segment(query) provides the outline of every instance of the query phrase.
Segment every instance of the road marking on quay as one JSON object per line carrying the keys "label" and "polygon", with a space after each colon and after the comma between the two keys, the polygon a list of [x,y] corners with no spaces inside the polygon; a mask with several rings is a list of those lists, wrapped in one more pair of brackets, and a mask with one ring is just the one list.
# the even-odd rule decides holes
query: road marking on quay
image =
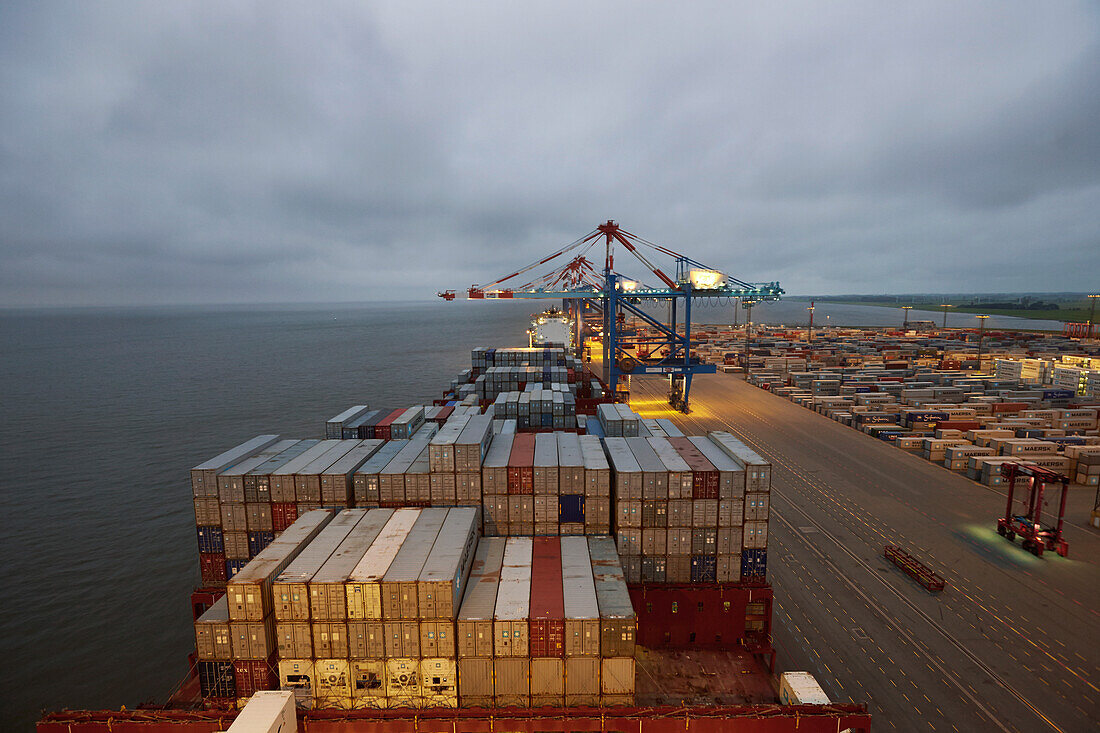
{"label": "road marking on quay", "polygon": [[[976,666],[980,668],[997,684],[1015,697],[1057,732],[1063,730],[987,665],[981,659],[891,585],[879,578],[880,582],[894,595],[961,652]],[[818,555],[824,564],[830,566],[842,581],[846,584],[869,605],[877,610],[888,625],[917,648],[914,637],[880,604],[872,599],[861,587],[850,578],[819,548],[809,545],[811,551]],[[1009,733],[1010,729],[1004,726],[977,697],[968,685],[964,685],[940,663],[935,662],[939,672],[967,697],[981,711],[1002,730]],[[871,567],[829,533],[817,525],[820,532],[873,576],[878,577]],[[778,512],[773,511],[774,517],[794,532],[794,526]],[[817,523],[797,506],[792,504],[793,508],[813,524]]]}

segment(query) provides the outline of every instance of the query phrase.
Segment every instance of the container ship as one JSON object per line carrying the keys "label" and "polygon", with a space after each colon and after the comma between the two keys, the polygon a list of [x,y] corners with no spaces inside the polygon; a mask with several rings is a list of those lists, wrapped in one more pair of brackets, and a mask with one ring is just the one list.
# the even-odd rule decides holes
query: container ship
{"label": "container ship", "polygon": [[[773,592],[766,577],[771,464],[728,432],[686,435],[669,420],[641,419],[568,345],[472,349],[470,364],[431,405],[350,407],[323,424],[323,437],[299,439],[263,433],[193,467],[191,474],[201,586],[191,595],[196,643],[180,690],[163,704],[119,711],[48,712],[37,724],[38,732],[279,730],[342,731],[796,731],[869,731],[871,719],[864,704],[832,703],[805,672],[774,676],[776,654],[771,642]],[[570,320],[557,313],[540,316],[540,326]],[[550,329],[535,329],[550,344]]]}

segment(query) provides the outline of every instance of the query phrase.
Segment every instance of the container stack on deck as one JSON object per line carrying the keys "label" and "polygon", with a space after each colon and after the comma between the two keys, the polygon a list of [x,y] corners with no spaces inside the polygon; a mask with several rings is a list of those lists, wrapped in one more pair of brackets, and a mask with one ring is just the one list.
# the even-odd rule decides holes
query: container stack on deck
{"label": "container stack on deck", "polygon": [[[634,703],[634,647],[640,638],[650,647],[698,646],[745,649],[767,661],[770,654],[771,590],[765,582],[770,465],[728,433],[687,437],[669,421],[643,419],[623,404],[586,402],[590,414],[581,430],[549,430],[500,415],[508,393],[500,392],[496,405],[473,394],[445,405],[372,410],[357,404],[326,423],[326,440],[298,441],[263,435],[194,469],[196,514],[211,497],[217,504],[199,531],[206,585],[218,585],[205,569],[231,560],[206,558],[233,542],[232,571],[266,595],[266,615],[254,620],[248,657],[236,651],[231,603],[217,603],[195,623],[205,695],[219,705],[271,684],[295,690],[299,705],[332,708],[625,705]],[[466,380],[519,368],[534,381],[536,371],[564,368],[560,350],[535,349],[478,352]],[[259,562],[316,508],[337,515],[315,539],[274,569]],[[536,384],[517,382],[524,395],[565,394]],[[262,537],[250,534],[249,516],[261,519]],[[543,414],[527,397],[527,415]]]}

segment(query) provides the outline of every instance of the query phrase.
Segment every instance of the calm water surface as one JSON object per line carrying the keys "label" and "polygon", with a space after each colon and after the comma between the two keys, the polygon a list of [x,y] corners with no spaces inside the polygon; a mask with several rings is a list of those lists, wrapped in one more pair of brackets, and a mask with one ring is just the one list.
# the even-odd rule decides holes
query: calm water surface
{"label": "calm water surface", "polygon": [[[164,699],[186,670],[186,655],[194,646],[187,594],[199,582],[188,468],[260,432],[302,438],[323,436],[323,421],[352,404],[400,406],[438,398],[456,372],[469,365],[469,349],[476,345],[512,345],[524,342],[525,317],[540,306],[519,302],[470,303],[458,301],[388,305],[53,310],[0,312],[0,372],[5,390],[0,405],[0,455],[4,612],[0,617],[0,658],[4,659],[0,717],[4,729],[28,729],[40,710],[85,707],[102,709]],[[896,325],[902,320],[899,309],[822,304],[815,321],[859,325]],[[754,322],[805,323],[805,303],[790,301],[755,308]],[[699,322],[731,322],[731,306],[696,308]],[[1014,319],[990,319],[989,327],[1044,327]],[[951,325],[971,325],[972,316],[950,314]]]}

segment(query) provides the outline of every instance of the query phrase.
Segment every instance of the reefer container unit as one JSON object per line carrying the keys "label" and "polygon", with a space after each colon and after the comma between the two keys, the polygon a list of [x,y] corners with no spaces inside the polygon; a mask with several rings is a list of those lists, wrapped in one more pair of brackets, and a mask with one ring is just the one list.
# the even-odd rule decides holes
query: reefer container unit
{"label": "reefer container unit", "polygon": [[349,509],[339,512],[327,525],[274,580],[272,588],[274,612],[277,621],[310,621],[310,609],[308,583],[327,561],[360,521],[366,516],[366,509]]}
{"label": "reefer container unit", "polygon": [[270,475],[271,502],[286,503],[296,503],[295,474],[334,447],[340,441],[334,440],[326,440],[319,442],[300,455],[278,468],[273,470]]}
{"label": "reefer container unit", "polygon": [[387,620],[415,620],[419,618],[418,595],[418,580],[428,556],[447,516],[448,510],[444,508],[423,509],[381,582],[383,618]]}
{"label": "reefer container unit", "polygon": [[491,658],[494,653],[494,635],[493,630],[494,614],[506,543],[506,538],[483,538],[478,542],[465,592],[459,611],[457,625],[457,656],[461,659],[467,657]]}
{"label": "reefer container unit", "polygon": [[609,537],[589,537],[589,552],[591,557],[595,588],[601,623],[601,655],[605,657],[633,657],[636,637],[636,615],[633,609],[623,573],[613,542]]}
{"label": "reefer container unit", "polygon": [[530,603],[531,571],[533,540],[529,537],[514,537],[507,539],[494,613],[494,626],[495,636],[494,653],[496,657],[529,657],[528,626]]}
{"label": "reefer container unit", "polygon": [[349,451],[359,444],[359,440],[339,440],[330,449],[310,463],[301,468],[295,475],[295,484],[296,502],[301,503],[311,503],[322,504],[320,477],[322,473],[337,461],[344,457]]}
{"label": "reefer container unit", "polygon": [[291,563],[311,540],[320,533],[334,517],[333,512],[317,510],[309,512],[302,516],[278,538],[247,564],[229,583],[227,589],[230,619],[234,621],[261,621],[272,612],[271,585],[277,575]]}
{"label": "reefer container unit", "polygon": [[216,477],[218,473],[255,454],[270,446],[278,441],[278,435],[271,434],[257,436],[243,443],[197,465],[191,469],[191,482],[194,497],[217,497],[217,486]]}
{"label": "reefer container unit", "polygon": [[380,473],[406,445],[408,441],[388,441],[383,443],[377,452],[355,471],[353,478],[354,501],[357,507],[377,507],[380,500]]}
{"label": "reefer container unit", "polygon": [[228,599],[223,595],[195,621],[195,631],[197,658],[204,661],[211,660],[219,660],[228,661],[233,659],[229,622],[228,605]]}
{"label": "reefer container unit", "polygon": [[352,528],[344,540],[312,577],[308,583],[310,618],[315,621],[342,622],[347,620],[347,600],[345,585],[352,572],[362,559],[393,515],[394,509],[373,509],[366,512],[366,516]]}
{"label": "reefer container unit", "polygon": [[[454,619],[457,615],[478,540],[478,508],[450,508],[420,573],[417,586],[419,619]],[[431,656],[446,656],[440,654]]]}
{"label": "reefer container unit", "polygon": [[363,557],[351,572],[346,585],[348,621],[377,620],[383,619],[380,583],[419,517],[421,509],[397,509],[393,514]]}
{"label": "reefer container unit", "polygon": [[354,506],[354,491],[353,478],[355,471],[374,455],[385,442],[376,438],[361,441],[342,457],[324,470],[320,477],[321,503],[326,506]]}

